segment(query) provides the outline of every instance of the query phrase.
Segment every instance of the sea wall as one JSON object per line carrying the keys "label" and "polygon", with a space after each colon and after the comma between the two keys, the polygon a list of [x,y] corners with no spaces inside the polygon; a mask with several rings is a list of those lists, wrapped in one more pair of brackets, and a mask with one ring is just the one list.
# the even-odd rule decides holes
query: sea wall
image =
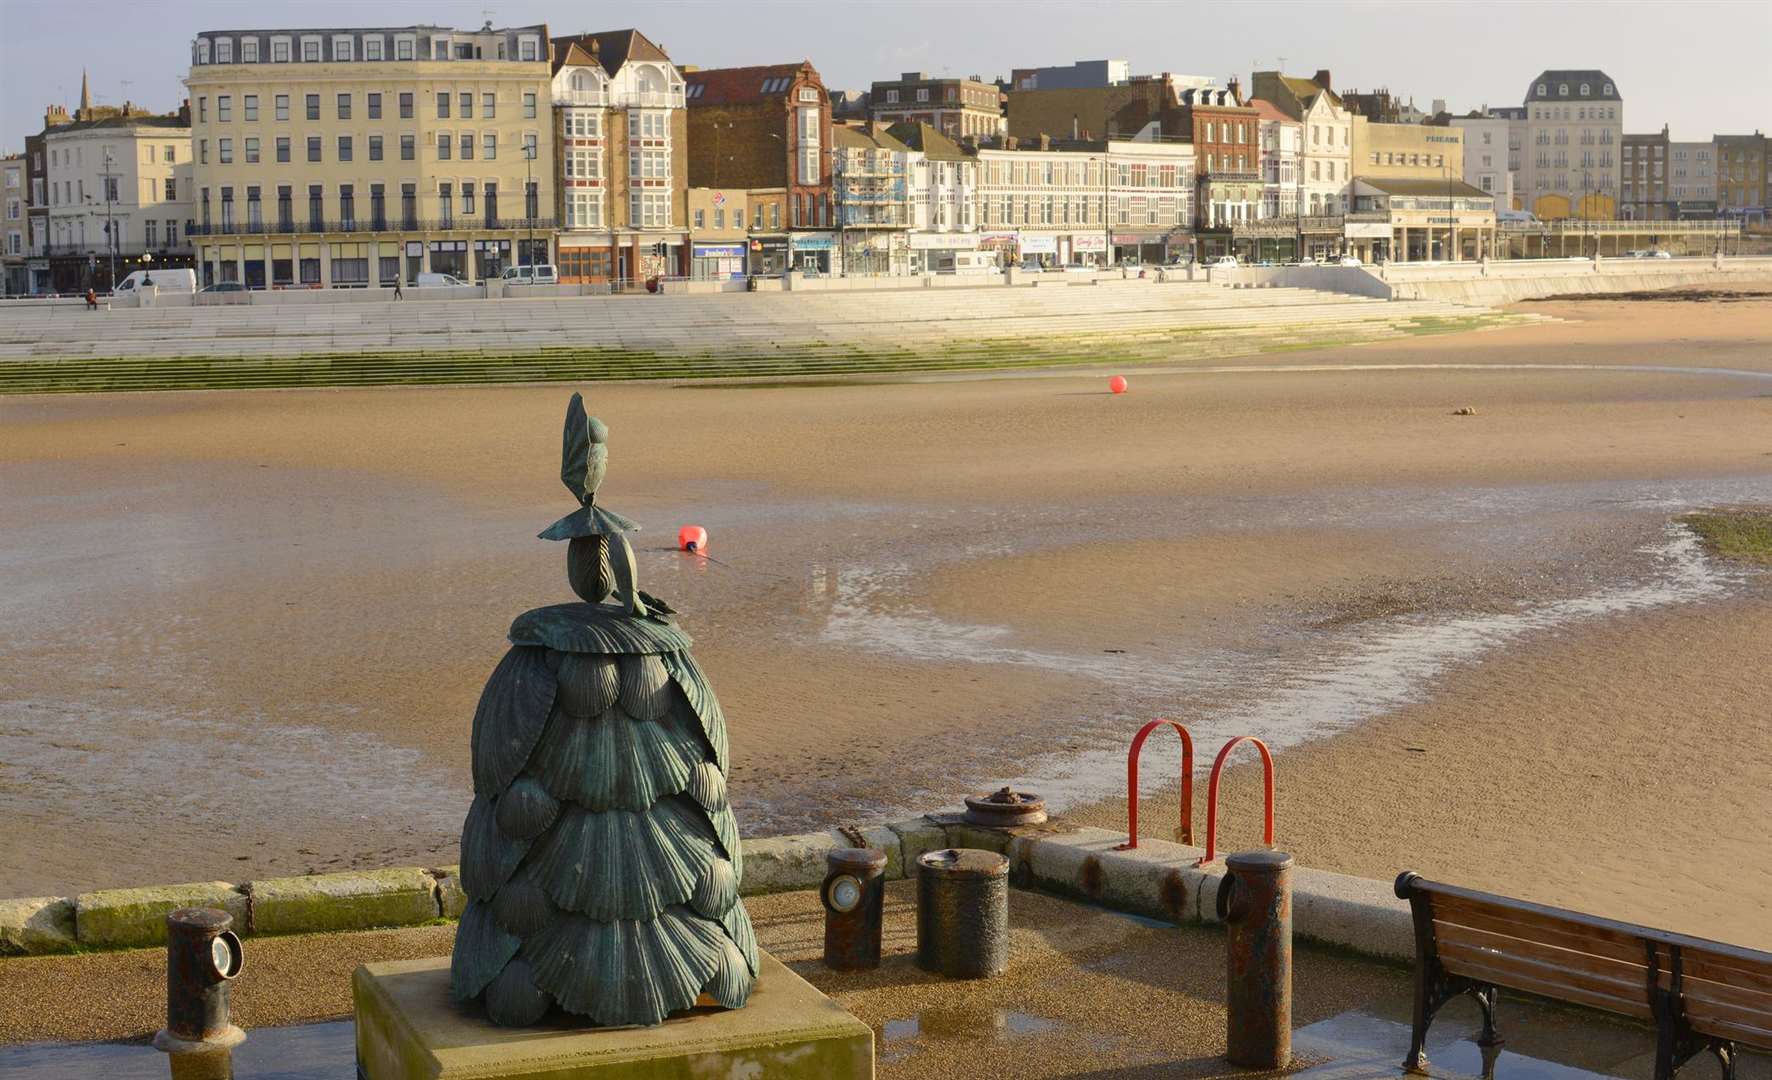
{"label": "sea wall", "polygon": [[1390,263],[1374,267],[1244,267],[1206,272],[1208,279],[1236,287],[1272,287],[1303,288],[1398,300],[1430,300],[1484,306],[1494,306],[1560,295],[1607,295],[1681,288],[1727,288],[1772,285],[1772,257],[1701,257],[1662,259],[1606,258],[1543,259],[1423,264]]}
{"label": "sea wall", "polygon": [[[828,852],[861,843],[887,853],[887,879],[903,879],[922,853],[951,846],[983,848],[1008,855],[1015,885],[1085,899],[1109,908],[1177,923],[1216,922],[1216,893],[1224,873],[1222,861],[1199,867],[1202,849],[1142,837],[1137,849],[1122,851],[1123,834],[1056,821],[1013,829],[987,829],[965,823],[955,812],[860,829],[749,839],[744,842],[743,894],[815,889],[823,882]],[[164,944],[166,913],[190,905],[228,910],[242,936],[346,931],[421,925],[457,918],[466,904],[457,866],[427,869],[400,868],[269,879],[241,883],[211,882],[94,891],[76,896],[0,900],[0,955],[40,955],[83,950],[153,947]],[[1386,958],[1408,957],[1412,948],[1409,909],[1392,894],[1391,883],[1308,869],[1294,869],[1294,929],[1299,936]]]}

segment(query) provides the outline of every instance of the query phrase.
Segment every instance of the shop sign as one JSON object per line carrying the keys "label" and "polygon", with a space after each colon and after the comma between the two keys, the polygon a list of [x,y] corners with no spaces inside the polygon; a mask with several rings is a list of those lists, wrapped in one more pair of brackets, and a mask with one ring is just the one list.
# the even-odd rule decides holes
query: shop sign
{"label": "shop sign", "polygon": [[806,251],[831,250],[836,247],[835,236],[830,233],[796,233],[791,235],[792,248],[796,251]]}
{"label": "shop sign", "polygon": [[693,256],[697,258],[743,258],[745,254],[745,246],[741,244],[710,245],[696,244],[693,248]]}
{"label": "shop sign", "polygon": [[1073,234],[1071,238],[1072,252],[1087,253],[1091,252],[1098,253],[1105,251],[1107,245],[1105,235],[1099,232],[1089,233]]}
{"label": "shop sign", "polygon": [[975,250],[978,246],[978,234],[911,233],[909,237],[909,247],[914,250]]}
{"label": "shop sign", "polygon": [[1053,234],[1020,234],[1018,243],[1019,249],[1023,254],[1057,254],[1057,237]]}
{"label": "shop sign", "polygon": [[1377,239],[1385,239],[1391,237],[1392,231],[1389,223],[1379,222],[1349,222],[1344,225],[1344,236],[1348,238]]}

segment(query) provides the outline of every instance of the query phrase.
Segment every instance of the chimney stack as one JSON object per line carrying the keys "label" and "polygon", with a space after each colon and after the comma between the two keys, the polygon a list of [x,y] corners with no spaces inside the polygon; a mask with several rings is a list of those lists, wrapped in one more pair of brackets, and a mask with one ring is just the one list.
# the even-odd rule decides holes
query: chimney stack
{"label": "chimney stack", "polygon": [[1325,90],[1333,91],[1331,72],[1327,69],[1319,69],[1314,75],[1312,80]]}

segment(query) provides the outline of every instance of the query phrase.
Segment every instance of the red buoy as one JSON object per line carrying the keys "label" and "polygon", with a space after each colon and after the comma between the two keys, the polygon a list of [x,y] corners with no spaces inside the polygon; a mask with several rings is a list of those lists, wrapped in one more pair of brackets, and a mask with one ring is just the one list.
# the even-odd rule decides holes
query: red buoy
{"label": "red buoy", "polygon": [[677,538],[680,550],[691,552],[703,551],[707,545],[707,531],[700,526],[686,525],[680,528]]}
{"label": "red buoy", "polygon": [[1108,385],[1111,393],[1117,395],[1127,392],[1129,385],[1125,377],[1119,375],[1115,375],[1109,379]]}

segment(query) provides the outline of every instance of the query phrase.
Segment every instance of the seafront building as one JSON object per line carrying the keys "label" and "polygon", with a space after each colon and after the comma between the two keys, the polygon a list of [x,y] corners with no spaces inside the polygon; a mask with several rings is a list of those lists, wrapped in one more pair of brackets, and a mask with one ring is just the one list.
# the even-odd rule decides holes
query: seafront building
{"label": "seafront building", "polygon": [[1553,69],[1542,72],[1529,86],[1524,103],[1527,114],[1519,193],[1525,204],[1541,220],[1577,219],[1606,220],[1618,218],[1623,136],[1623,105],[1620,91],[1609,75],[1598,69]]}
{"label": "seafront building", "polygon": [[188,83],[193,108],[195,240],[203,284],[237,281],[249,287],[388,287],[432,271],[471,281],[497,276],[509,265],[553,262],[555,163],[547,30],[541,25],[496,29],[465,30],[426,25],[372,28],[203,31],[193,42]]}
{"label": "seafront building", "polygon": [[890,133],[880,120],[861,124],[834,125],[832,133],[832,183],[840,245],[840,265],[845,274],[900,276],[910,273],[909,235],[912,227],[910,177],[923,155]]}
{"label": "seafront building", "polygon": [[637,30],[627,29],[552,39],[552,135],[558,167],[558,269],[561,280],[572,283],[647,279],[688,274],[690,266],[687,195],[689,170],[685,79],[665,52]]}
{"label": "seafront building", "polygon": [[28,186],[25,155],[20,154],[0,158],[0,202],[4,208],[4,217],[0,221],[0,295],[21,295],[30,291],[26,263],[28,218],[27,211]]}
{"label": "seafront building", "polygon": [[969,78],[933,77],[921,72],[905,72],[896,80],[873,82],[869,95],[869,115],[886,126],[900,122],[927,123],[951,138],[996,136],[1004,129],[999,87],[974,76]]}
{"label": "seafront building", "polygon": [[907,204],[909,219],[910,272],[915,273],[953,272],[965,261],[976,267],[979,260],[965,253],[976,253],[979,244],[978,205],[980,167],[976,153],[927,124],[902,123],[891,126],[890,133],[914,152],[907,181]]}

